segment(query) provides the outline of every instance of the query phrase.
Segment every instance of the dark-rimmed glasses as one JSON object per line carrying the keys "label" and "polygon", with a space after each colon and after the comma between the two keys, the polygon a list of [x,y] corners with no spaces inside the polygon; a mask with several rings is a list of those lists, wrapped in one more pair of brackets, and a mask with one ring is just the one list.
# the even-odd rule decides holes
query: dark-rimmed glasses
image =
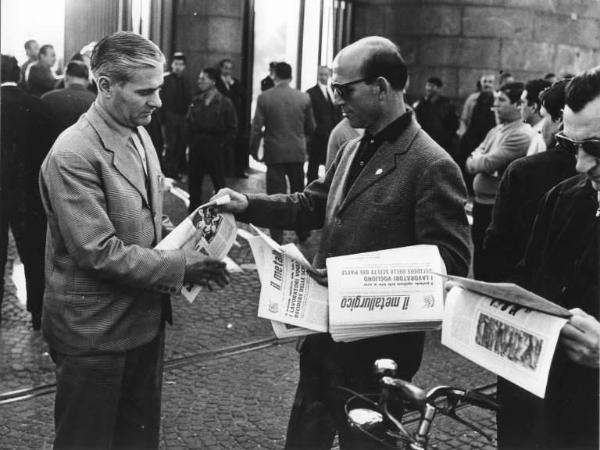
{"label": "dark-rimmed glasses", "polygon": [[593,138],[582,140],[575,140],[568,137],[562,132],[558,132],[555,136],[557,143],[563,148],[571,153],[576,154],[579,148],[580,148],[588,154],[597,158],[600,158],[600,138]]}
{"label": "dark-rimmed glasses", "polygon": [[362,78],[357,80],[356,80],[345,83],[339,84],[341,83],[330,82],[330,86],[333,92],[341,98],[347,98],[351,92],[348,88],[353,85],[370,80],[372,78]]}

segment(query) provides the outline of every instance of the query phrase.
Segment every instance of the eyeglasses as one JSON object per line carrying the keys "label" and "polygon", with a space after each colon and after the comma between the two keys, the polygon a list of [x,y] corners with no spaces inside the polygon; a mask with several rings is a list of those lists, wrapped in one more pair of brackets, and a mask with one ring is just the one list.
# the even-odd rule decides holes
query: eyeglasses
{"label": "eyeglasses", "polygon": [[594,138],[582,140],[574,140],[566,136],[563,132],[560,132],[555,135],[556,140],[560,146],[566,150],[575,154],[580,148],[588,154],[597,158],[600,158],[600,138]]}
{"label": "eyeglasses", "polygon": [[349,89],[350,86],[363,82],[370,80],[372,78],[363,78],[342,84],[333,82],[330,83],[330,86],[334,93],[341,98],[346,98],[350,95],[351,91]]}

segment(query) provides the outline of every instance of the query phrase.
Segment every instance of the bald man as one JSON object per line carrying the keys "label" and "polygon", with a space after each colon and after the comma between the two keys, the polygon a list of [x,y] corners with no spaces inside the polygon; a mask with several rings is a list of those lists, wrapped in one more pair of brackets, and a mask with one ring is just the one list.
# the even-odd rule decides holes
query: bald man
{"label": "bald man", "polygon": [[[370,37],[362,39],[343,49],[334,59],[332,84],[335,100],[353,128],[365,128],[364,138],[351,140],[341,148],[326,175],[307,186],[303,192],[289,195],[240,194],[228,189],[217,194],[229,193],[233,201],[222,210],[234,212],[241,221],[249,221],[259,226],[306,230],[322,228],[321,242],[313,262],[324,280],[327,257],[421,244],[437,245],[449,273],[466,276],[470,261],[468,224],[463,205],[466,199],[466,190],[458,167],[447,153],[421,129],[404,103],[403,92],[408,77],[406,65],[397,46],[386,38]],[[343,386],[362,392],[376,392],[378,388],[372,369],[375,359],[386,357],[395,359],[399,365],[399,377],[410,381],[420,365],[424,339],[424,333],[403,333],[346,343],[334,342],[329,334],[312,335],[300,343],[300,378],[287,432],[286,449],[330,449],[337,431],[341,450],[379,448],[375,444],[356,434],[349,427],[343,409],[347,396],[335,387]]]}

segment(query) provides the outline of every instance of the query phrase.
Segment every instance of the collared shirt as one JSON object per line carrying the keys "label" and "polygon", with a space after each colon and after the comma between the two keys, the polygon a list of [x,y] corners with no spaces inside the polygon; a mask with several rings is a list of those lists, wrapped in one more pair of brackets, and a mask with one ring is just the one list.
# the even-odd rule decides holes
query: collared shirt
{"label": "collared shirt", "polygon": [[333,97],[329,90],[328,85],[324,84],[318,83],[318,85],[328,103],[331,104],[333,103]]}
{"label": "collared shirt", "polygon": [[96,101],[95,104],[99,113],[105,121],[108,126],[122,141],[123,145],[118,151],[129,152],[133,152],[135,161],[137,161],[139,165],[139,170],[143,171],[145,179],[147,183],[147,165],[144,147],[138,134],[138,127],[134,128],[127,127],[119,123]]}
{"label": "collared shirt", "polygon": [[412,111],[409,110],[389,124],[374,136],[365,131],[365,133],[362,139],[355,157],[351,165],[345,191],[348,192],[354,182],[362,170],[379,148],[385,141],[389,142],[393,142],[398,139],[400,135],[404,132],[411,122],[412,118]]}
{"label": "collared shirt", "polygon": [[16,88],[17,84],[16,82],[4,82],[0,85],[1,87],[10,86],[15,86]]}

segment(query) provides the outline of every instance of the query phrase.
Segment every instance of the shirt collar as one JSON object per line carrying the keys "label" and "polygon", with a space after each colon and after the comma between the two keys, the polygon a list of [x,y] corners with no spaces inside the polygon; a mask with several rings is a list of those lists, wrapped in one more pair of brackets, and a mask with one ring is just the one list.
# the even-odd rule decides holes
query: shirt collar
{"label": "shirt collar", "polygon": [[365,138],[370,139],[372,138],[376,141],[380,143],[384,141],[391,142],[396,141],[403,132],[404,132],[411,122],[412,118],[412,110],[407,110],[406,112],[397,118],[373,136],[368,135],[365,131]]}
{"label": "shirt collar", "polygon": [[106,110],[97,100],[93,105],[94,110],[100,117],[104,122],[108,129],[111,133],[111,138],[114,140],[120,141],[127,144],[133,133],[137,132],[137,128],[130,128],[123,125],[117,122]]}
{"label": "shirt collar", "polygon": [[17,83],[15,82],[3,82],[2,84],[1,82],[1,87],[9,86],[13,86],[16,87],[17,85]]}

